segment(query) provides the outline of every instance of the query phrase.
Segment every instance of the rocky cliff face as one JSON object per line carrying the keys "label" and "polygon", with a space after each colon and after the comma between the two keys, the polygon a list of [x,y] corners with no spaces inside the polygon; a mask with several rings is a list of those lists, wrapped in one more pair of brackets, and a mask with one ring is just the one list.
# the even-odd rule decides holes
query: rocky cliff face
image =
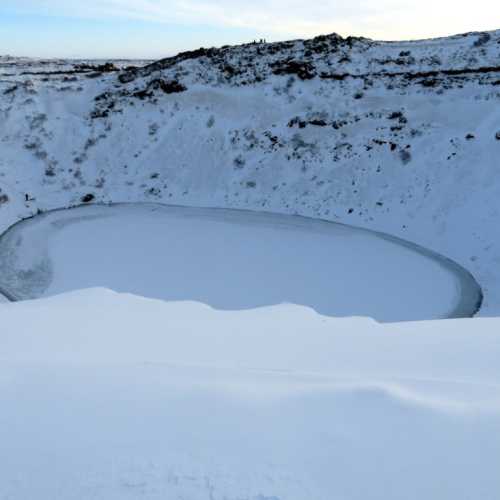
{"label": "rocky cliff face", "polygon": [[413,42],[382,42],[334,35],[273,44],[254,44],[193,51],[152,63],[41,61],[0,58],[0,217],[2,228],[39,210],[87,202],[146,201],[202,206],[216,206],[299,214],[382,230],[427,246],[458,261],[475,275],[486,293],[482,314],[500,314],[500,234],[497,229],[500,205],[500,31]]}

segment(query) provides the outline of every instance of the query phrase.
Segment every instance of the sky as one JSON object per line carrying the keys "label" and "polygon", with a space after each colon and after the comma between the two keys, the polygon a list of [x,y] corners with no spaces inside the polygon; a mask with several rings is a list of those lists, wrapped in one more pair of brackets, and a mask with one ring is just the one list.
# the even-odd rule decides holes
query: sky
{"label": "sky", "polygon": [[196,48],[242,43],[262,38],[271,41],[310,37],[335,32],[345,36],[352,35],[384,40],[403,40],[443,36],[471,31],[500,29],[500,1],[494,0],[239,0],[0,0],[0,54],[5,55],[41,57],[108,58],[157,58]]}

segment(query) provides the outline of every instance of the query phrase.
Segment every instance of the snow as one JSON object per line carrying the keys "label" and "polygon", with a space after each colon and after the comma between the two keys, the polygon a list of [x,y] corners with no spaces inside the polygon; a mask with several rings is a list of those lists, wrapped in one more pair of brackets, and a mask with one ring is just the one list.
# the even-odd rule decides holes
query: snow
{"label": "snow", "polygon": [[321,313],[331,316],[363,315],[386,321],[468,316],[475,313],[480,291],[468,273],[444,259],[397,240],[384,238],[376,233],[331,223],[291,216],[224,210],[191,209],[151,205],[84,206],[70,210],[49,212],[14,226],[0,241],[0,285],[19,298],[35,298],[83,288],[100,286],[166,300],[196,300],[220,309],[239,310],[287,302],[309,306]]}
{"label": "snow", "polygon": [[169,498],[212,499],[408,499],[434,498],[456,500],[471,498],[499,500],[500,417],[498,319],[457,320],[381,325],[366,319],[337,319],[320,316],[308,308],[286,305],[243,311],[218,311],[194,302],[169,303],[95,289],[44,299],[0,306],[2,319],[2,371],[0,379],[0,466],[0,498],[77,499]]}
{"label": "snow", "polygon": [[[388,43],[333,35],[312,40],[202,50],[129,70],[75,73],[75,61],[48,61],[0,57],[0,232],[12,228],[2,239],[0,293],[51,297],[0,305],[0,499],[56,499],[323,500],[500,500],[500,319],[488,318],[380,324],[368,318],[334,318],[331,298],[352,286],[371,303],[355,313],[394,320],[405,305],[424,318],[441,317],[457,300],[455,289],[472,273],[485,293],[481,316],[496,316],[500,310],[499,156],[500,108],[500,30],[425,41]],[[93,208],[47,213],[14,226],[20,219],[81,204],[90,194],[97,203],[153,203],[272,213],[215,216],[210,212],[163,208],[156,218],[145,208]],[[213,280],[214,296],[189,282],[201,260],[205,265],[197,272],[207,280],[221,265],[227,281]],[[311,217],[379,231],[405,240],[347,228],[309,220],[281,218],[277,214]],[[95,284],[166,299],[190,299],[179,303],[123,294],[100,288],[53,294]],[[262,289],[264,264],[285,287]],[[165,271],[175,277],[176,293],[164,296]],[[394,291],[399,311],[385,308]],[[299,286],[313,276],[321,288]],[[354,269],[364,269],[365,289]],[[85,209],[96,216],[73,219]],[[343,259],[330,259],[331,246]]]}

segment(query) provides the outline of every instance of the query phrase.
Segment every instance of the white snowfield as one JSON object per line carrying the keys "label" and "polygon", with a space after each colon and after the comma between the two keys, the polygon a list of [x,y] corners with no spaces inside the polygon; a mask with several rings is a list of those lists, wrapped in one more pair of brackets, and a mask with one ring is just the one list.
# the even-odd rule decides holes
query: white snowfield
{"label": "white snowfield", "polygon": [[380,325],[368,319],[329,319],[302,307],[286,305],[247,311],[219,311],[192,302],[168,303],[95,289],[35,301],[1,305],[2,339],[0,389],[0,498],[74,499],[183,498],[192,500],[333,499],[406,499],[500,499],[500,364],[499,319],[481,319]]}
{"label": "white snowfield", "polygon": [[[366,318],[334,318],[319,314],[336,314],[326,294],[333,279],[323,269],[331,269],[367,300],[376,300],[380,320],[407,317],[440,317],[457,305],[457,276],[436,263],[450,257],[476,278],[485,296],[480,316],[500,314],[500,233],[497,228],[500,211],[500,30],[428,41],[392,43],[328,36],[312,40],[201,50],[133,69],[88,62],[19,60],[0,56],[0,232],[30,215],[86,203],[155,203],[300,215],[359,226],[403,238],[444,257],[359,233],[367,249],[341,240],[356,240],[356,229],[345,228],[346,238],[314,232],[312,227],[276,227],[274,215],[247,215],[273,219],[272,230],[259,222],[251,229],[268,251],[244,270],[246,225],[192,217],[146,217],[137,206],[126,216],[103,217],[101,206],[49,213],[15,226],[0,239],[1,283],[25,299],[98,284],[143,294],[169,274],[180,289],[163,299],[191,299],[184,302],[170,302],[94,288],[38,299],[0,305],[0,500],[166,499],[211,500],[500,500],[500,319],[486,318],[382,324]],[[277,272],[273,283],[286,283],[286,288],[261,287],[264,276],[257,271],[264,263]],[[387,289],[373,293],[373,283],[397,285],[396,308],[389,308]],[[352,262],[355,255],[366,275],[368,290],[362,290]],[[214,262],[225,272],[233,294],[215,276]],[[219,250],[239,241],[239,251],[221,259]],[[70,220],[82,210],[96,211],[93,220]],[[313,270],[317,288],[298,286]],[[199,289],[196,276],[216,281],[208,290]],[[242,274],[228,276],[228,267],[234,264]],[[172,261],[161,262],[166,244]],[[405,247],[411,262],[401,267]],[[274,305],[282,299],[304,303]],[[139,276],[147,277],[148,286],[140,287]],[[158,229],[168,218],[170,229]],[[154,245],[139,244],[148,236]],[[337,252],[327,254],[333,241]],[[133,269],[120,265],[136,261]]]}

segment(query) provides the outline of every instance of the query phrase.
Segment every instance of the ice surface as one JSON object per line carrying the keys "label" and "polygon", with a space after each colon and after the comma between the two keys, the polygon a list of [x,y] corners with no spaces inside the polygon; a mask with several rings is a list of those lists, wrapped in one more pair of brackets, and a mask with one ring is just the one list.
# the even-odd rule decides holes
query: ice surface
{"label": "ice surface", "polygon": [[155,205],[121,205],[109,207],[84,207],[45,214],[17,225],[0,240],[0,284],[20,298],[32,298],[60,293],[66,291],[99,286],[165,300],[196,300],[220,309],[238,310],[283,303],[293,303],[312,307],[320,313],[332,316],[366,316],[385,321],[409,320],[469,316],[475,313],[480,292],[477,285],[466,271],[444,259],[413,246],[384,238],[375,233],[336,224],[297,217],[239,211],[178,208]]}

